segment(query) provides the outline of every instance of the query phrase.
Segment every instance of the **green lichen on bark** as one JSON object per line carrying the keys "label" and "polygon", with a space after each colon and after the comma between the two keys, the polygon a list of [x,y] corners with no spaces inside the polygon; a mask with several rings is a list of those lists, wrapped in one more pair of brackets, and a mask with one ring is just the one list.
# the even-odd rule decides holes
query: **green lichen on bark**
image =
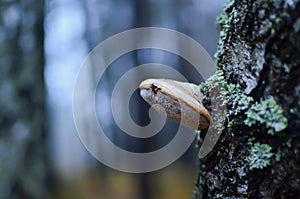
{"label": "green lichen on bark", "polygon": [[247,109],[253,100],[254,99],[250,96],[245,95],[242,91],[240,85],[236,84],[226,84],[225,91],[226,89],[226,95],[227,105],[229,108],[229,115],[236,115]]}
{"label": "green lichen on bark", "polygon": [[288,123],[287,119],[283,114],[283,109],[279,106],[275,100],[271,98],[272,99],[262,100],[261,102],[253,104],[246,113],[247,117],[246,121],[245,119],[245,124],[251,127],[253,127],[261,125],[265,125],[268,129],[267,133],[271,135],[275,135],[274,134],[282,131],[287,128]]}
{"label": "green lichen on bark", "polygon": [[219,32],[220,37],[218,45],[217,54],[216,52],[215,57],[217,57],[220,52],[223,52],[224,48],[224,42],[226,37],[229,36],[227,33],[229,31],[231,22],[232,22],[232,11],[234,2],[235,1],[231,0],[224,8],[222,13],[221,13],[217,19],[217,24],[219,25],[220,29],[220,34]]}
{"label": "green lichen on bark", "polygon": [[271,153],[272,148],[267,144],[256,143],[251,147],[251,151],[250,154],[247,158],[247,162],[248,161],[250,166],[250,170],[257,169],[262,169],[267,166],[270,165],[271,161],[271,158],[273,155],[272,151]]}
{"label": "green lichen on bark", "polygon": [[[214,75],[210,77],[207,81],[200,84],[200,88],[201,92],[205,95],[204,103],[206,103],[207,107],[211,107],[209,105],[211,101],[217,101],[222,102],[222,106],[226,106],[226,117],[228,118],[232,115],[237,115],[242,112],[246,110],[250,105],[253,100],[253,98],[244,94],[241,88],[238,84],[227,83],[224,76],[224,72],[222,70],[218,69]],[[210,91],[215,91],[213,90],[218,90],[219,95],[212,96],[210,95]],[[232,120],[228,120],[229,126],[230,126],[233,121]]]}

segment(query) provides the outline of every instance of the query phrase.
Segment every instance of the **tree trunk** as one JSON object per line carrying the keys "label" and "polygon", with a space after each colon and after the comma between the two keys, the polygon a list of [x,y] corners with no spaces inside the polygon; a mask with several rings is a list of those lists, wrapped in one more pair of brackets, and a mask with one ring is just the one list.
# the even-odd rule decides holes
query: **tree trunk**
{"label": "tree trunk", "polygon": [[43,12],[44,8],[43,1],[5,1],[0,3],[0,66],[0,108],[0,194],[0,198],[45,198],[46,189],[45,182],[46,171],[45,162],[45,153],[44,126],[45,122],[44,109],[44,87],[43,74],[44,58],[43,54],[44,50],[43,45]]}
{"label": "tree trunk", "polygon": [[[198,179],[195,187],[194,198],[300,198],[300,192],[300,66],[300,1],[296,0],[233,0],[224,10],[218,20],[221,28],[217,59],[218,72],[201,88],[212,87],[221,81],[223,98],[227,106],[225,127],[219,139],[212,152],[200,160]],[[204,91],[208,102],[212,100],[209,91]]]}

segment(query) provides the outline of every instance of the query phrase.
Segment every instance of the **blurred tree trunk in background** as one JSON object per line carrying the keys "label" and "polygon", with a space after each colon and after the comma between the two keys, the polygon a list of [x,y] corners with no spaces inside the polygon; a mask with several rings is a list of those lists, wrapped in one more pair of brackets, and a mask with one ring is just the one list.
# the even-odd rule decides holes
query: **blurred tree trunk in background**
{"label": "blurred tree trunk in background", "polygon": [[[150,10],[150,5],[148,0],[143,0],[145,1],[133,1],[134,13],[135,14],[134,21],[134,27],[149,27],[151,23],[151,18],[152,18]],[[139,194],[138,198],[150,199],[153,198],[153,194],[151,191],[151,186],[150,177],[149,173],[142,173],[140,174],[139,175]],[[141,123],[145,123],[145,116],[144,118],[145,111],[142,107],[141,101],[137,103],[139,119]],[[144,151],[149,151],[150,146],[141,142],[139,144],[139,149],[141,149]],[[136,52],[135,54],[135,66],[137,66],[143,63],[143,60],[139,60]]]}
{"label": "blurred tree trunk in background", "polygon": [[[151,22],[150,2],[148,0],[138,1],[140,0],[135,0],[134,2],[133,0],[133,5],[135,14],[134,21],[134,27],[149,27]],[[138,182],[139,186],[139,194],[138,198],[149,199],[153,198],[153,194],[151,191],[150,175],[147,173],[143,173],[139,174]],[[142,103],[144,102],[138,101],[140,102],[136,102],[136,107],[138,107],[139,122],[144,123],[145,123],[145,117],[142,116],[145,114],[145,110],[143,108]],[[150,146],[146,145],[141,142],[139,144],[139,149],[143,151],[149,151]],[[143,60],[139,60],[137,53],[136,51],[135,53],[135,66],[137,66],[143,63]]]}
{"label": "blurred tree trunk in background", "polygon": [[46,174],[45,159],[45,119],[44,104],[45,96],[43,75],[44,59],[44,52],[43,41],[44,37],[43,26],[43,17],[44,3],[42,0],[36,1],[25,0],[23,1],[0,1],[0,71],[0,130],[0,198],[45,198],[45,178]]}
{"label": "blurred tree trunk in background", "polygon": [[211,80],[216,84],[221,81],[226,96],[220,96],[227,100],[227,107],[228,121],[217,144],[212,152],[203,159],[200,159],[198,180],[196,184],[194,198],[299,198],[300,192],[300,92],[300,1],[296,0],[235,0],[228,5],[219,19],[221,30],[217,61],[218,66],[221,72]]}

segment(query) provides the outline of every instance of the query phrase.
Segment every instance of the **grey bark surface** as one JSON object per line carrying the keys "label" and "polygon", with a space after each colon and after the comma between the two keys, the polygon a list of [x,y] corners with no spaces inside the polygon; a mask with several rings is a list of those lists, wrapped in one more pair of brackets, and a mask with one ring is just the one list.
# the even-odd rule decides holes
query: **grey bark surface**
{"label": "grey bark surface", "polygon": [[43,69],[44,65],[43,30],[43,12],[44,8],[43,1],[5,1],[0,3],[0,33],[1,37],[0,42],[0,108],[0,198],[44,198],[46,189],[45,180],[46,173],[45,160],[45,136],[44,127],[45,123],[44,106],[44,98],[45,94],[44,90]]}
{"label": "grey bark surface", "polygon": [[[229,119],[235,121],[231,127],[225,127],[217,144],[209,155],[199,161],[199,173],[195,188],[194,198],[300,198],[300,192],[300,74],[300,1],[296,0],[235,0],[230,3],[224,11],[221,23],[221,36],[217,56],[217,65],[224,72],[225,82],[240,85],[244,94],[252,97],[256,102],[272,98],[283,108],[283,115],[288,119],[288,127],[279,135],[269,135],[264,125],[248,126],[244,122],[246,118],[245,111],[235,115],[231,115]],[[274,155],[270,159],[270,165],[260,169],[250,169],[247,158],[251,152],[251,146],[248,142],[251,137],[257,142],[265,143],[272,147],[271,151]],[[280,152],[280,158],[276,159],[276,155]],[[224,15],[227,20],[224,21]]]}

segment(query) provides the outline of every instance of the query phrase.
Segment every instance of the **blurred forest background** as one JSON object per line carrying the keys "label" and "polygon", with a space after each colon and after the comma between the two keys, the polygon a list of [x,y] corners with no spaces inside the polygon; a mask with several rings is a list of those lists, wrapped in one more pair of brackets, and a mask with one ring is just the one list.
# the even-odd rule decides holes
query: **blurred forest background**
{"label": "blurred forest background", "polygon": [[[216,19],[225,4],[225,0],[167,0],[161,1],[145,0],[37,0],[0,0],[0,147],[0,198],[41,198],[62,199],[71,198],[75,199],[90,198],[117,199],[170,199],[191,198],[197,171],[197,152],[194,145],[175,163],[159,171],[143,174],[128,174],[111,169],[101,164],[90,155],[81,143],[76,131],[72,114],[72,91],[77,72],[84,59],[95,46],[105,39],[119,32],[133,28],[152,26],[170,28],[186,34],[196,40],[213,56],[216,50],[218,38]],[[181,72],[190,82],[200,83],[201,79],[195,76],[186,62],[174,55],[154,50],[140,50],[123,56],[106,71],[102,86],[96,91],[101,94],[101,102],[97,103],[99,107],[98,119],[109,129],[111,139],[123,147],[131,147],[136,151],[145,151],[152,147],[122,135],[112,119],[110,107],[110,97],[114,84],[123,73],[140,64],[154,62],[169,65]],[[148,124],[148,118],[144,116],[148,108],[137,94],[133,96],[132,117],[139,125]],[[160,132],[161,136],[153,139],[167,139],[173,136],[170,132],[175,131],[177,125],[170,122],[169,132]],[[92,73],[89,78],[93,81]],[[82,121],[86,120],[83,114]],[[85,87],[83,84],[83,96]]]}

